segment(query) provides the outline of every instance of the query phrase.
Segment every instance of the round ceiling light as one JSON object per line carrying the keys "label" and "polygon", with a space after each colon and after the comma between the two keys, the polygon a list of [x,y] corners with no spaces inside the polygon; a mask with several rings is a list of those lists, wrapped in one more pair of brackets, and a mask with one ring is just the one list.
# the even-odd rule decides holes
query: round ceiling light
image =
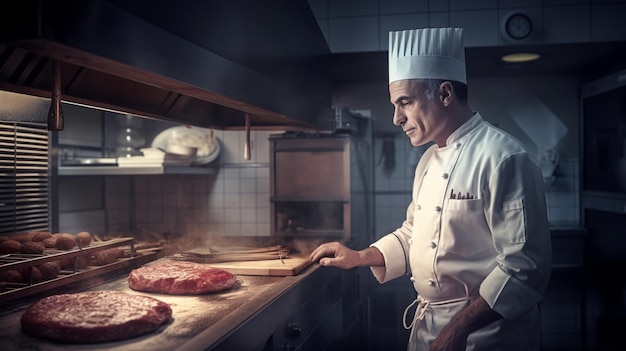
{"label": "round ceiling light", "polygon": [[532,61],[536,60],[540,58],[540,55],[536,53],[515,53],[513,54],[508,54],[501,57],[501,60],[508,63],[520,63]]}

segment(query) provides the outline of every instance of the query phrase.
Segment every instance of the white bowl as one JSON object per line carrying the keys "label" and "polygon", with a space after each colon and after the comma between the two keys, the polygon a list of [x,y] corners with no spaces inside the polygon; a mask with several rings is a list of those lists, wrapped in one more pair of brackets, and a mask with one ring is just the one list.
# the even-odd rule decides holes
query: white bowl
{"label": "white bowl", "polygon": [[192,157],[196,155],[197,151],[197,147],[193,147],[174,144],[171,144],[167,146],[166,151],[167,153],[172,154],[189,157]]}
{"label": "white bowl", "polygon": [[195,127],[177,126],[165,130],[158,134],[152,142],[151,147],[166,150],[169,144],[180,144],[198,148],[197,152],[193,160],[192,165],[205,165],[214,161],[220,154],[220,142],[218,137],[213,134],[211,129]]}

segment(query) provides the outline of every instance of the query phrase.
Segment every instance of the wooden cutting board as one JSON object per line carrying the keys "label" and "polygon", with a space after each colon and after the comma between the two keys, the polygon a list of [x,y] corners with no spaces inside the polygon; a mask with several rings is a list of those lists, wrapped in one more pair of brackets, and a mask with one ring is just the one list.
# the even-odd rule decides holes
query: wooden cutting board
{"label": "wooden cutting board", "polygon": [[290,256],[289,258],[283,259],[283,263],[280,259],[253,261],[249,261],[210,263],[209,265],[212,267],[223,269],[234,274],[245,275],[279,276],[291,276],[296,275],[313,263],[307,257],[297,256]]}

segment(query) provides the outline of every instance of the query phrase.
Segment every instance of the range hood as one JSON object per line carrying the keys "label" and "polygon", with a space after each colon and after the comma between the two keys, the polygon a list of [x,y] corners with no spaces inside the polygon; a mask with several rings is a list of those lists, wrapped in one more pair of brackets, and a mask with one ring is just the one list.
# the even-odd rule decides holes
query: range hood
{"label": "range hood", "polygon": [[306,0],[247,1],[243,0],[131,0],[23,0],[12,4],[14,9],[0,13],[0,90],[50,99],[53,88],[55,61],[60,64],[61,100],[139,116],[217,129],[243,129],[247,113],[253,129],[312,130],[330,129],[331,111],[331,53]]}

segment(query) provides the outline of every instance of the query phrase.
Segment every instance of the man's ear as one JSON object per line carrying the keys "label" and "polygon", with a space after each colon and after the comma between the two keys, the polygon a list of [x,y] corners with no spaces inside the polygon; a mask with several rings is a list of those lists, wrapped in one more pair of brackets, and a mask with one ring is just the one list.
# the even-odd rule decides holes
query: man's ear
{"label": "man's ear", "polygon": [[444,107],[448,107],[451,103],[452,99],[453,91],[452,83],[449,81],[444,81],[439,87],[439,93],[440,101],[443,103]]}

